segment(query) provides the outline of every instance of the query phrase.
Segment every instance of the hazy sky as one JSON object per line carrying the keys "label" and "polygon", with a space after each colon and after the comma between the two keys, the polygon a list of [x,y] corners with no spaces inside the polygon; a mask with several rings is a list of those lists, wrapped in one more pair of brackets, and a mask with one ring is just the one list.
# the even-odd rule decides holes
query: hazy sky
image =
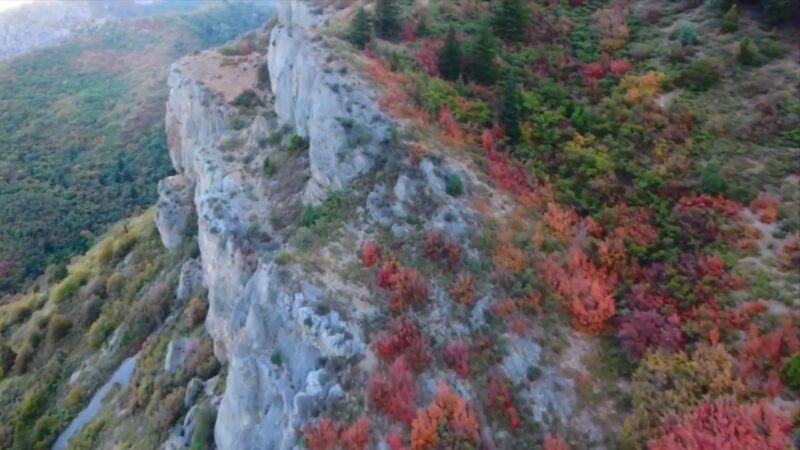
{"label": "hazy sky", "polygon": [[0,0],[0,11],[15,7],[26,3],[29,3],[33,0]]}

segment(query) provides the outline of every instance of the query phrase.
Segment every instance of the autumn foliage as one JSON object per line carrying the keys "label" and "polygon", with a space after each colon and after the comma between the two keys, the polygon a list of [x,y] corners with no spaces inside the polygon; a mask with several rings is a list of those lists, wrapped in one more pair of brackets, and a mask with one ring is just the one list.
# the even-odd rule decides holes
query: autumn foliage
{"label": "autumn foliage", "polygon": [[751,326],[748,334],[750,338],[740,347],[739,358],[740,374],[743,380],[753,389],[757,392],[764,392],[773,396],[779,394],[781,387],[781,371],[783,360],[800,350],[800,335],[795,320],[791,320],[769,333],[762,335],[755,326]]}
{"label": "autumn foliage", "polygon": [[362,417],[341,432],[341,438],[343,447],[348,450],[365,450],[369,444],[370,436],[370,421],[366,418]]}
{"label": "autumn foliage", "polygon": [[602,332],[607,326],[607,322],[614,316],[616,309],[614,298],[614,293],[617,283],[617,276],[595,266],[580,247],[574,246],[569,251],[565,262],[561,265],[552,257],[542,261],[538,267],[546,282],[572,315],[574,319],[575,328],[587,333],[594,334]]}
{"label": "autumn foliage", "polygon": [[428,285],[415,269],[401,266],[395,262],[387,262],[381,268],[378,273],[377,282],[378,286],[388,291],[389,295],[389,308],[394,312],[398,312],[406,308],[420,303],[428,298]]}
{"label": "autumn foliage", "polygon": [[428,258],[433,261],[442,262],[447,263],[448,267],[454,267],[460,262],[462,253],[461,247],[451,238],[446,236],[441,230],[430,230],[427,234],[422,246],[422,253]]}
{"label": "autumn foliage", "polygon": [[759,220],[764,223],[769,224],[776,222],[778,218],[778,212],[780,205],[780,199],[776,196],[770,195],[762,192],[751,202],[749,206],[752,211],[757,215]]}
{"label": "autumn foliage", "polygon": [[467,273],[461,273],[451,287],[449,291],[450,297],[457,302],[465,305],[469,305],[473,302],[475,293],[475,283],[472,277]]}
{"label": "autumn foliage", "polygon": [[387,370],[374,373],[369,382],[369,396],[372,403],[380,410],[394,419],[406,423],[411,423],[415,416],[415,408],[417,389],[414,375],[404,357],[401,356],[395,360]]}
{"label": "autumn foliage", "polygon": [[569,450],[569,448],[565,441],[561,438],[559,436],[547,433],[544,438],[544,450]]}
{"label": "autumn foliage", "polygon": [[468,346],[463,340],[456,340],[455,341],[451,341],[444,347],[443,356],[448,366],[462,378],[469,378],[469,367],[468,363],[469,359]]}
{"label": "autumn foliage", "polygon": [[338,435],[334,421],[324,418],[312,423],[306,424],[303,430],[309,450],[332,450],[338,448]]}
{"label": "autumn foliage", "polygon": [[379,249],[376,243],[372,241],[369,241],[364,243],[361,249],[361,255],[362,263],[364,267],[371,267],[376,264],[380,256]]}
{"label": "autumn foliage", "polygon": [[377,349],[380,356],[390,361],[400,355],[405,355],[406,359],[412,369],[419,371],[428,366],[432,359],[432,355],[428,345],[428,339],[413,322],[405,318],[398,318],[393,321],[390,328],[377,343]]}
{"label": "autumn foliage", "polygon": [[757,450],[784,450],[791,447],[790,432],[792,424],[789,418],[766,403],[738,405],[730,401],[718,401],[698,405],[687,418],[673,427],[664,435],[650,443],[649,450],[694,450],[717,449]]}
{"label": "autumn foliage", "polygon": [[479,429],[476,415],[463,399],[453,392],[444,381],[440,381],[438,387],[436,396],[431,404],[426,408],[419,410],[411,425],[411,450],[425,450],[439,448],[470,448],[479,443]]}
{"label": "autumn foliage", "polygon": [[506,416],[509,427],[513,429],[519,427],[521,423],[515,407],[513,406],[512,397],[508,383],[508,381],[495,374],[491,376],[489,383],[488,394],[488,403],[490,408]]}

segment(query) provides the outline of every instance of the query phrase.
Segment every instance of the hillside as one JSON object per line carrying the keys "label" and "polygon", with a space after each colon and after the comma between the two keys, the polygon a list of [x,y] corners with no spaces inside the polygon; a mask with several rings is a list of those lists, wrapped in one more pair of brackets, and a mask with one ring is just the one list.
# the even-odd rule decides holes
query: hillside
{"label": "hillside", "polygon": [[164,128],[173,172],[159,181],[156,206],[100,235],[87,253],[1,304],[0,447],[93,449],[346,450],[524,449],[785,450],[800,447],[800,325],[800,56],[794,2],[714,2],[466,0],[318,1],[279,1],[277,21],[226,45],[181,57],[168,71]]}
{"label": "hillside", "polygon": [[85,251],[98,233],[102,233],[108,225],[154,203],[157,180],[170,172],[163,126],[163,105],[167,96],[166,80],[169,64],[183,54],[226,42],[241,33],[263,24],[267,16],[265,12],[248,4],[229,4],[188,14],[161,16],[111,23],[70,39],[62,44],[0,64],[0,192],[0,293],[7,293],[42,273],[48,264],[57,265],[71,255]]}

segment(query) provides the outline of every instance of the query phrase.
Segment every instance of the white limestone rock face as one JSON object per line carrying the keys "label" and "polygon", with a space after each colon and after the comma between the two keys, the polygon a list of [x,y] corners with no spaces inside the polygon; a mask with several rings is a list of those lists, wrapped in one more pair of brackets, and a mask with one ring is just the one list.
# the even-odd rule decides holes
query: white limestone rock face
{"label": "white limestone rock face", "polygon": [[315,11],[307,2],[288,1],[279,3],[279,24],[272,30],[268,58],[271,86],[275,99],[275,110],[282,122],[292,125],[296,133],[308,139],[311,177],[303,197],[307,202],[317,202],[323,198],[327,190],[340,190],[357,175],[371,168],[375,157],[389,139],[391,122],[380,109],[365,81],[350,68],[329,59],[330,49],[326,48],[325,41],[316,34],[314,28],[326,18],[324,11]]}
{"label": "white limestone rock face", "polygon": [[161,180],[158,185],[159,200],[158,201],[155,221],[165,248],[173,249],[181,245],[193,219],[194,207],[192,198],[193,194],[193,183],[182,175],[177,175]]}
{"label": "white limestone rock face", "polygon": [[203,288],[202,269],[202,265],[199,259],[195,258],[187,261],[182,265],[179,278],[178,285],[176,289],[176,298],[180,301],[186,301],[191,295],[199,290]]}

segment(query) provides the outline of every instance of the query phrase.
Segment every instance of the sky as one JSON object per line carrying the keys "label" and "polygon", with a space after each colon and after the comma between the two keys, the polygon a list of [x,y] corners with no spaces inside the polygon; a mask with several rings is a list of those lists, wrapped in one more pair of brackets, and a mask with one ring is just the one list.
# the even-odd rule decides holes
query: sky
{"label": "sky", "polygon": [[2,11],[19,6],[26,3],[29,3],[33,0],[0,0],[0,11]]}

